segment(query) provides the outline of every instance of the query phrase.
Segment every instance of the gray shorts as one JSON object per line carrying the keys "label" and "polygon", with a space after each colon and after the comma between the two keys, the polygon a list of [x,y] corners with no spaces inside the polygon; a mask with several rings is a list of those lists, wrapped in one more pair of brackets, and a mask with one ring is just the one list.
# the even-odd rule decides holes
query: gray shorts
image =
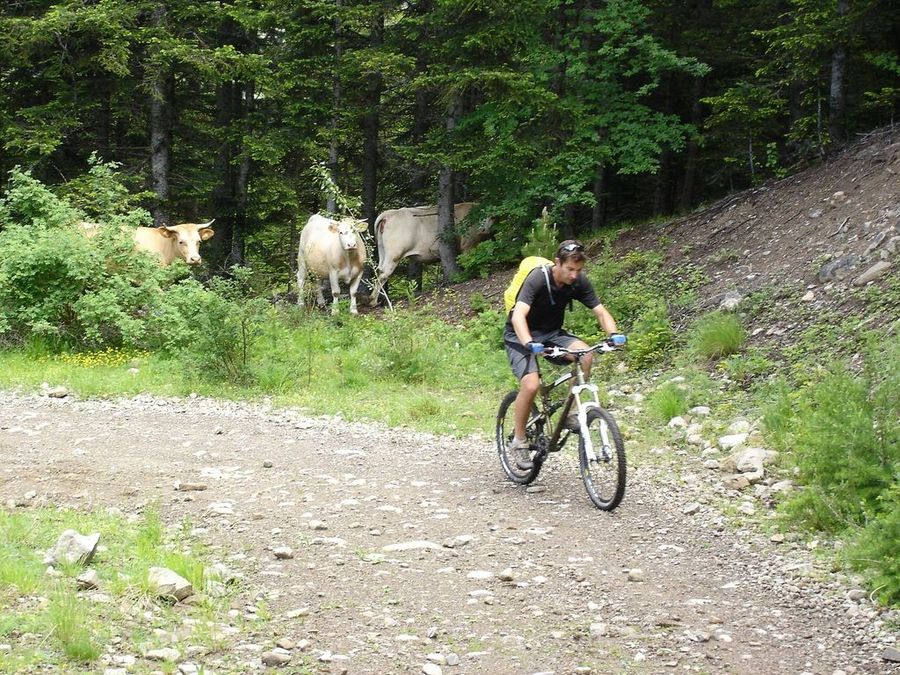
{"label": "gray shorts", "polygon": [[[529,352],[526,346],[521,344],[517,338],[504,335],[504,343],[511,368],[518,381],[525,375],[537,371],[537,357]],[[562,330],[543,335],[533,335],[534,341],[541,342],[547,345],[563,347],[568,347],[580,338]],[[559,365],[569,362],[563,357],[555,359],[547,359],[552,363]]]}

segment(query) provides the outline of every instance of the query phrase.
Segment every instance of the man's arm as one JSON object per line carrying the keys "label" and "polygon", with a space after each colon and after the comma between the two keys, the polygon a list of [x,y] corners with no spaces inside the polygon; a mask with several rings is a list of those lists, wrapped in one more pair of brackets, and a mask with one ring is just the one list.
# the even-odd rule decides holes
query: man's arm
{"label": "man's arm", "polygon": [[598,304],[592,310],[601,328],[609,335],[618,332],[615,320],[602,304]]}
{"label": "man's arm", "polygon": [[511,323],[517,337],[522,345],[528,345],[529,342],[532,342],[532,336],[526,319],[531,307],[527,304],[521,301],[517,301],[512,311]]}

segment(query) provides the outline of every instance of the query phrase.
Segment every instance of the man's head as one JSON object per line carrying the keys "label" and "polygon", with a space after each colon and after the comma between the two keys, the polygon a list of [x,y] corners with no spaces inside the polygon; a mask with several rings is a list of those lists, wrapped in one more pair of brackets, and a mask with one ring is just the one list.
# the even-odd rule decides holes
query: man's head
{"label": "man's head", "polygon": [[584,266],[586,259],[583,245],[579,242],[575,240],[565,240],[559,246],[556,253],[555,260],[554,277],[556,282],[567,285],[571,285],[577,278]]}

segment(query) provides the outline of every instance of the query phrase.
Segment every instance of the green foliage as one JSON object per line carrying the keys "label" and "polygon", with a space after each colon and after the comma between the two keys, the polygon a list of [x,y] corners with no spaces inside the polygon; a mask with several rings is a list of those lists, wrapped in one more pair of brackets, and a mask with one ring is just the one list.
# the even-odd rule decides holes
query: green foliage
{"label": "green foliage", "polygon": [[772,404],[764,419],[768,431],[775,434],[781,446],[790,450],[804,488],[799,494],[781,506],[781,513],[791,521],[811,530],[848,535],[854,541],[847,555],[855,566],[869,570],[878,583],[885,599],[896,602],[900,579],[893,556],[879,557],[889,546],[882,538],[897,529],[897,481],[900,470],[900,377],[896,367],[900,359],[900,340],[893,338],[884,344],[870,346],[863,373],[858,374],[834,365],[828,375],[793,397],[784,391]]}
{"label": "green foliage", "polygon": [[645,368],[665,358],[674,340],[674,334],[665,305],[661,301],[648,305],[634,321],[629,331],[629,339],[626,353],[629,364],[636,368]]}
{"label": "green foliage", "polygon": [[[42,336],[61,345],[88,347],[116,346],[157,347],[166,338],[166,328],[154,320],[163,313],[166,296],[160,291],[185,271],[183,266],[163,268],[148,256],[134,253],[132,239],[116,226],[108,227],[92,238],[85,237],[70,221],[77,211],[65,200],[57,198],[38,182],[23,174],[17,174],[3,198],[4,211],[13,218],[0,234],[0,339],[21,342],[34,336]],[[121,221],[142,219],[145,213],[132,211],[122,215]]]}
{"label": "green foliage", "polygon": [[754,380],[772,374],[776,364],[759,351],[752,351],[746,354],[735,354],[728,357],[719,363],[719,368],[725,372],[734,381],[744,385],[751,384]]}
{"label": "green foliage", "polygon": [[477,276],[484,278],[491,272],[502,266],[508,265],[516,260],[516,246],[507,240],[495,239],[489,239],[478,244],[474,248],[459,255],[457,261],[462,273],[459,280],[463,280]]}
{"label": "green foliage", "polygon": [[700,357],[706,359],[715,359],[735,353],[741,350],[746,339],[746,334],[738,317],[734,315],[721,312],[711,312],[698,320],[693,329],[689,342],[692,350]]}
{"label": "green foliage", "polygon": [[73,591],[60,586],[56,590],[51,598],[48,610],[48,618],[53,635],[61,645],[67,658],[74,662],[92,662],[98,659],[101,653],[101,648],[92,635],[79,602]]}
{"label": "green foliage", "polygon": [[656,389],[647,399],[647,408],[656,419],[665,422],[686,412],[688,408],[688,396],[685,387],[675,383],[667,383]]}
{"label": "green foliage", "polygon": [[553,260],[560,240],[556,226],[551,223],[550,215],[546,210],[535,222],[526,234],[525,242],[520,249],[521,258],[532,256],[540,256]]}
{"label": "green foliage", "polygon": [[230,279],[217,278],[212,280],[208,291],[197,284],[182,284],[182,293],[173,299],[181,316],[190,317],[190,326],[186,328],[186,338],[180,338],[180,356],[186,368],[199,376],[239,384],[247,384],[255,379],[253,362],[256,348],[263,333],[263,323],[270,309],[266,300],[249,296],[248,280],[250,273],[246,268],[232,268],[234,277]]}
{"label": "green foliage", "polygon": [[67,200],[74,208],[86,215],[88,219],[103,223],[131,226],[147,225],[152,222],[149,213],[142,209],[136,208],[140,201],[147,198],[151,193],[131,191],[124,181],[124,177],[119,171],[121,164],[116,162],[104,162],[93,152],[88,161],[89,171],[62,185],[59,191],[62,198]]}
{"label": "green foliage", "polygon": [[72,224],[79,219],[81,214],[68,201],[57,196],[27,172],[24,172],[17,166],[10,173],[10,177],[3,195],[0,199],[0,230],[12,225],[58,227]]}
{"label": "green foliage", "polygon": [[892,486],[878,497],[878,514],[859,530],[844,553],[844,557],[852,567],[866,575],[873,597],[888,605],[900,605],[900,558],[897,554],[897,542],[900,542],[900,484],[895,480]]}

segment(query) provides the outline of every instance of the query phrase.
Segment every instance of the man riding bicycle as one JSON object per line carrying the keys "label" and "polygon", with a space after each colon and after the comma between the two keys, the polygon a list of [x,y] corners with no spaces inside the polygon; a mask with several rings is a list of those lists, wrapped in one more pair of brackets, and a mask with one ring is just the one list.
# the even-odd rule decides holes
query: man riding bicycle
{"label": "man riding bicycle", "polygon": [[[515,304],[507,319],[504,335],[504,343],[513,373],[519,381],[519,391],[515,402],[514,437],[507,449],[523,457],[516,464],[521,470],[529,470],[533,464],[528,458],[529,443],[526,438],[525,426],[540,384],[536,358],[546,345],[574,349],[587,349],[588,345],[562,328],[566,306],[576,299],[593,311],[601,328],[610,335],[615,345],[625,344],[625,336],[618,333],[615,321],[598,299],[592,285],[583,272],[586,259],[583,245],[575,240],[565,240],[558,247],[553,265],[534,267],[525,279],[517,295]],[[566,427],[577,431],[579,427],[576,412],[571,412],[566,421]],[[588,354],[581,360],[586,377],[592,364],[592,354]]]}

